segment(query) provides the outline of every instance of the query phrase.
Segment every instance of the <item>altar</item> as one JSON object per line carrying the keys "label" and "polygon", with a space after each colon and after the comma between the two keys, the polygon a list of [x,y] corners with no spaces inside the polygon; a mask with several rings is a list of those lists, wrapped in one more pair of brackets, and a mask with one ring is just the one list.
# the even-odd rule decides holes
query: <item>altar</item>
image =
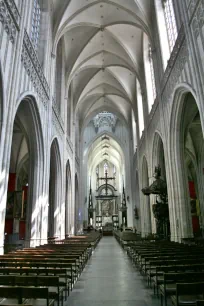
{"label": "altar", "polygon": [[102,226],[106,226],[107,224],[108,222],[108,224],[112,223],[112,217],[111,216],[109,217],[102,217]]}
{"label": "altar", "polygon": [[[93,205],[92,195],[89,200],[89,216],[91,211],[94,211],[92,218],[96,217],[95,218],[95,222],[94,222],[97,229],[103,229],[103,231],[111,232],[112,234],[113,228],[118,228],[118,194],[117,190],[114,185],[116,184],[111,185],[107,182],[110,180],[115,181],[115,177],[109,177],[108,174],[107,170],[105,171],[105,175],[106,176],[102,177],[97,176],[97,187],[94,200],[95,204],[95,208]],[[99,184],[100,180],[105,182],[103,184]],[[91,187],[90,189],[90,195],[91,195]]]}

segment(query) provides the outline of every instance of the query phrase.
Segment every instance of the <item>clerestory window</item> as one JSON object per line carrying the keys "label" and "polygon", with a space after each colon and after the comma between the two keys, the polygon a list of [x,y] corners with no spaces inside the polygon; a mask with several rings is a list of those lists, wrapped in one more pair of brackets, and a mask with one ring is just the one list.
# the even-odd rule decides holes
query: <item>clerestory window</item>
{"label": "clerestory window", "polygon": [[175,16],[174,9],[173,5],[172,0],[163,0],[163,4],[164,10],[165,20],[169,44],[170,52],[172,51],[176,41],[178,34],[176,22]]}
{"label": "clerestory window", "polygon": [[150,69],[151,77],[152,89],[153,101],[155,100],[156,96],[156,91],[155,80],[154,69],[153,65],[152,50],[150,43],[149,45],[149,49],[148,47],[149,51],[148,49],[149,61]]}
{"label": "clerestory window", "polygon": [[33,10],[32,21],[31,36],[31,40],[36,51],[38,48],[40,33],[41,15],[41,10],[39,0],[33,0]]}

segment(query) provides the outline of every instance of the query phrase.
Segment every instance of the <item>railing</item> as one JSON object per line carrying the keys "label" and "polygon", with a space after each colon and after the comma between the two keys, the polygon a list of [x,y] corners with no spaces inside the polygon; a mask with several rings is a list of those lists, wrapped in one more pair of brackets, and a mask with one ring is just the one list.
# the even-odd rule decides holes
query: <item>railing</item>
{"label": "railing", "polygon": [[64,133],[64,123],[60,114],[60,111],[57,104],[55,99],[54,98],[53,96],[52,98],[52,102],[53,118],[53,122],[56,127],[59,131],[59,132],[62,136]]}
{"label": "railing", "polygon": [[185,39],[185,34],[183,25],[182,25],[178,34],[178,36],[173,49],[165,71],[164,76],[162,82],[162,92],[163,92],[170,76],[172,70],[176,61],[181,48]]}
{"label": "railing", "polygon": [[0,1],[0,21],[2,24],[5,30],[8,35],[11,42],[14,43],[17,35],[17,31],[18,33],[20,29],[20,15],[16,6],[14,0],[3,0],[5,1]]}
{"label": "railing", "polygon": [[46,107],[47,107],[48,102],[50,94],[50,89],[43,72],[43,70],[40,64],[37,56],[26,30],[24,32],[23,45],[21,59],[26,70],[33,84],[39,96],[43,102]]}

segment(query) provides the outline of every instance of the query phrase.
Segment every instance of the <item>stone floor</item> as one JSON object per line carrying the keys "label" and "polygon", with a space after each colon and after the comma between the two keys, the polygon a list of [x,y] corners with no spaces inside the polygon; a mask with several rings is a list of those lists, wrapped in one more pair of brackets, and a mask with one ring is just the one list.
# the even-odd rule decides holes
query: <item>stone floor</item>
{"label": "stone floor", "polygon": [[117,242],[114,237],[103,237],[100,242],[75,286],[67,302],[67,305],[72,306],[130,306],[160,306],[160,301],[153,294],[152,289],[147,289],[146,282],[134,266],[133,267],[131,262],[126,254]]}

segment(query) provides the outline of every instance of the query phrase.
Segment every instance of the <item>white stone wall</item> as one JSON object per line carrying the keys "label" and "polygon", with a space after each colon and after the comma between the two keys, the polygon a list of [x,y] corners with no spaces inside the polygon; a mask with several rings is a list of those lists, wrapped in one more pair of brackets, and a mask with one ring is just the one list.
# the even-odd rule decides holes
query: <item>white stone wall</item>
{"label": "white stone wall", "polygon": [[[83,153],[88,151],[89,146],[96,136],[93,126],[89,124],[84,131],[80,124],[80,119],[74,115],[74,99],[71,84],[68,92],[68,85],[65,81],[65,51],[62,47],[62,68],[61,101],[56,101],[55,96],[56,46],[57,39],[53,30],[53,12],[50,1],[43,1],[43,22],[39,52],[36,56],[29,38],[31,29],[32,7],[32,1],[14,0],[0,1],[0,118],[1,123],[0,140],[0,197],[1,203],[0,214],[1,218],[0,239],[0,248],[3,253],[4,229],[7,190],[14,119],[19,106],[25,98],[33,115],[33,123],[37,126],[29,134],[36,142],[36,148],[39,148],[32,166],[35,171],[35,175],[32,180],[31,188],[35,195],[30,210],[30,217],[33,223],[28,222],[27,233],[28,244],[32,240],[33,245],[45,242],[47,238],[49,191],[50,161],[50,151],[52,143],[56,141],[57,166],[61,183],[57,198],[57,206],[58,212],[57,223],[61,223],[55,234],[62,238],[67,234],[76,232],[75,223],[80,231],[83,222],[87,217],[87,204],[85,200],[87,193],[87,155]],[[126,127],[120,120],[116,126],[114,137],[122,147],[125,158],[125,177],[126,193],[129,197],[128,220],[128,226],[135,225],[144,235],[150,231],[155,232],[155,222],[152,212],[152,205],[155,200],[152,195],[147,208],[141,192],[143,172],[143,161],[145,156],[147,163],[149,185],[153,182],[152,178],[155,165],[158,163],[157,134],[161,139],[163,143],[168,191],[171,231],[171,239],[180,241],[182,237],[188,237],[192,236],[190,209],[186,204],[189,200],[185,188],[185,171],[178,165],[179,159],[177,149],[177,131],[174,125],[178,120],[182,107],[183,98],[189,91],[194,96],[199,110],[202,127],[204,127],[204,59],[204,41],[203,37],[204,23],[203,15],[204,7],[203,0],[174,1],[179,34],[165,71],[164,72],[155,12],[153,12],[154,17],[152,43],[153,59],[156,78],[157,97],[149,114],[147,105],[146,85],[142,85],[141,94],[143,99],[144,121],[145,128],[140,138],[139,131],[136,92],[134,109],[136,118],[137,148],[135,153],[132,143],[132,128],[131,119]],[[201,209],[201,225],[204,226],[204,186],[201,161],[199,165],[199,193]],[[75,183],[77,176],[79,184],[79,198],[77,210],[81,210],[81,217],[75,215]],[[68,160],[70,165],[70,188],[67,187],[67,167]],[[150,210],[151,224],[147,224],[145,218]],[[134,219],[134,210],[135,206],[138,210],[139,219]],[[68,215],[65,229],[65,210]],[[69,188],[69,197],[65,196]]]}
{"label": "white stone wall", "polygon": [[[142,175],[142,161],[145,155],[147,160],[149,175],[149,185],[153,182],[152,178],[154,169],[158,162],[158,157],[155,153],[154,142],[157,133],[159,134],[163,142],[165,159],[166,175],[168,191],[171,232],[171,239],[177,241],[181,241],[181,238],[192,237],[192,228],[189,199],[185,185],[184,168],[175,165],[179,162],[179,153],[175,151],[175,145],[177,129],[174,125],[180,108],[181,112],[182,102],[187,93],[191,93],[194,97],[199,110],[202,128],[204,121],[203,102],[204,98],[203,87],[204,76],[203,71],[203,59],[204,45],[203,32],[204,28],[203,13],[204,8],[203,1],[197,0],[187,1],[175,1],[176,16],[179,32],[177,40],[165,70],[164,72],[162,63],[159,59],[161,52],[159,47],[157,30],[155,24],[155,36],[156,48],[154,56],[154,66],[156,73],[157,96],[152,109],[146,120],[146,127],[138,146],[138,157],[140,189],[142,185],[141,179]],[[201,222],[203,222],[203,192],[199,192],[201,211]],[[155,227],[154,218],[152,218],[152,231],[155,232]],[[145,220],[141,214],[141,225],[144,226]],[[155,199],[151,195],[150,206],[154,203]],[[198,180],[203,182],[203,175],[199,174]],[[140,191],[140,203],[143,201],[143,195]],[[142,230],[147,233],[147,228]]]}
{"label": "white stone wall", "polygon": [[[53,140],[56,140],[58,144],[59,161],[61,182],[60,191],[57,199],[58,215],[57,221],[62,224],[55,234],[64,239],[65,233],[65,205],[69,205],[69,224],[68,228],[74,232],[74,197],[71,203],[65,203],[66,177],[66,164],[69,159],[71,167],[72,191],[74,195],[75,183],[75,172],[79,172],[79,168],[75,166],[75,151],[73,142],[74,136],[74,129],[71,128],[72,134],[70,138],[66,138],[66,130],[67,122],[66,113],[63,108],[59,111],[57,106],[58,102],[64,106],[65,86],[62,82],[62,97],[61,101],[55,101],[54,96],[54,76],[56,56],[52,52],[53,37],[52,36],[52,14],[48,0],[47,10],[42,14],[47,15],[46,24],[43,25],[44,41],[44,51],[46,55],[43,60],[43,66],[41,66],[31,44],[29,37],[31,24],[32,6],[32,1],[24,1],[22,6],[22,1],[11,1],[0,1],[1,18],[0,23],[0,68],[1,86],[0,90],[1,96],[1,142],[0,157],[1,179],[0,185],[1,211],[0,247],[2,252],[4,237],[4,227],[8,177],[9,173],[10,154],[13,130],[13,123],[18,107],[26,96],[30,98],[39,118],[38,123],[40,124],[42,133],[36,141],[43,144],[39,156],[43,164],[43,169],[38,169],[38,174],[30,189],[34,188],[38,189],[36,194],[38,198],[34,200],[30,218],[36,214],[36,205],[38,205],[37,215],[35,223],[27,227],[27,239],[28,245],[31,238],[34,245],[46,242],[47,236],[47,220],[49,189],[50,161],[50,150]],[[73,121],[71,114],[71,126]],[[71,101],[66,101],[66,103],[71,103]]]}

